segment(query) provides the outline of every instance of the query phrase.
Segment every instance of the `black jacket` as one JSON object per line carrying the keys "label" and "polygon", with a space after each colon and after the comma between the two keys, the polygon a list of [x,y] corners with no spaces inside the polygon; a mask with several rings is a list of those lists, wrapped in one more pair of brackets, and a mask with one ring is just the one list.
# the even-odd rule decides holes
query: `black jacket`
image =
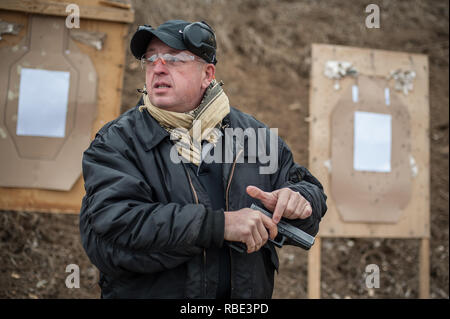
{"label": "black jacket", "polygon": [[[169,156],[173,144],[168,134],[146,111],[141,112],[135,107],[126,112],[100,129],[89,147],[84,153],[82,165],[86,194],[83,199],[80,214],[80,228],[82,244],[91,261],[100,271],[100,284],[104,298],[214,298],[218,284],[218,264],[217,247],[224,246],[224,210],[213,210],[209,197],[200,182],[192,165],[174,163]],[[226,209],[230,211],[248,207],[253,203],[263,205],[246,194],[246,187],[251,184],[267,191],[288,187],[304,196],[312,205],[312,215],[306,219],[289,222],[314,236],[318,231],[319,223],[326,211],[326,196],[320,183],[307,169],[294,163],[291,152],[284,142],[278,137],[278,170],[272,174],[259,174],[260,163],[248,161],[241,163],[235,159],[240,147],[233,147],[234,163],[224,163],[222,179]],[[273,244],[269,242],[258,251],[251,254],[241,253],[231,249],[231,298],[271,298],[273,289],[274,270],[278,268],[278,257]],[[267,128],[251,116],[232,108],[224,121],[230,128]],[[241,152],[242,160],[248,156]]]}

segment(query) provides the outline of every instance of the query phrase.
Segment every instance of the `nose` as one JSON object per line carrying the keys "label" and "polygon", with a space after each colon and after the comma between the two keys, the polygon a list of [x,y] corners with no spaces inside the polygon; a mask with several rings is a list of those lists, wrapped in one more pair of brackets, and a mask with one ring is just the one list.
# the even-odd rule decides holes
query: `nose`
{"label": "nose", "polygon": [[160,62],[165,65],[166,63],[166,62],[162,57],[158,57],[153,63],[154,66],[158,61],[162,61]]}
{"label": "nose", "polygon": [[153,62],[152,67],[153,72],[157,74],[167,73],[167,70],[166,63],[162,58],[158,58],[157,60]]}

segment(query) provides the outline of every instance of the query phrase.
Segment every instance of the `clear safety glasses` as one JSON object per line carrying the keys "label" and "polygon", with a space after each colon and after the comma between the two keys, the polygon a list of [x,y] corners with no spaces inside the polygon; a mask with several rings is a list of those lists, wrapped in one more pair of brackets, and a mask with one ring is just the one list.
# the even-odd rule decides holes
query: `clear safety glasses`
{"label": "clear safety glasses", "polygon": [[183,65],[187,62],[196,60],[203,61],[203,60],[192,55],[182,52],[176,54],[166,53],[159,53],[155,54],[147,53],[142,56],[140,60],[142,69],[145,70],[149,68],[153,68],[156,64],[160,58],[162,64],[168,67],[175,67]]}

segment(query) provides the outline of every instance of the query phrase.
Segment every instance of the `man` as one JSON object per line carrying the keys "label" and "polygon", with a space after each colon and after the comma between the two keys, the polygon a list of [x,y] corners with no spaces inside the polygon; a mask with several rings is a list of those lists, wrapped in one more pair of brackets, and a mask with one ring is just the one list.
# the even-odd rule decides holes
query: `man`
{"label": "man", "polygon": [[[131,41],[130,47],[134,56],[141,60],[146,76],[143,98],[139,104],[100,129],[83,158],[83,172],[86,194],[83,199],[80,217],[80,231],[83,245],[90,259],[100,270],[100,284],[103,298],[271,298],[273,290],[274,271],[278,269],[278,257],[272,242],[267,240],[277,237],[277,224],[281,218],[312,235],[318,233],[318,225],[326,210],[326,196],[320,183],[307,169],[294,163],[289,149],[279,137],[273,137],[267,127],[250,116],[230,107],[221,83],[215,81],[216,45],[214,31],[204,22],[189,23],[181,20],[169,20],[155,29],[147,25],[139,27]],[[261,160],[268,150],[276,160],[275,169],[267,169]],[[264,206],[274,214],[272,219],[249,207],[253,203]],[[265,152],[256,154],[250,144],[255,141]],[[244,253],[232,248],[233,244],[246,245]],[[235,133],[234,139],[226,140],[229,130]],[[238,135],[244,128],[245,136]]]}

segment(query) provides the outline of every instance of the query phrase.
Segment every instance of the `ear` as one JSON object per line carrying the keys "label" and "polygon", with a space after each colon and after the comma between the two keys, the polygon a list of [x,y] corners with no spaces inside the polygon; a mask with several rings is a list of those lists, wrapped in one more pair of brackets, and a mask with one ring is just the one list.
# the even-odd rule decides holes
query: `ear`
{"label": "ear", "polygon": [[215,78],[215,65],[213,64],[206,64],[203,69],[202,88],[202,89],[206,89],[214,78]]}

